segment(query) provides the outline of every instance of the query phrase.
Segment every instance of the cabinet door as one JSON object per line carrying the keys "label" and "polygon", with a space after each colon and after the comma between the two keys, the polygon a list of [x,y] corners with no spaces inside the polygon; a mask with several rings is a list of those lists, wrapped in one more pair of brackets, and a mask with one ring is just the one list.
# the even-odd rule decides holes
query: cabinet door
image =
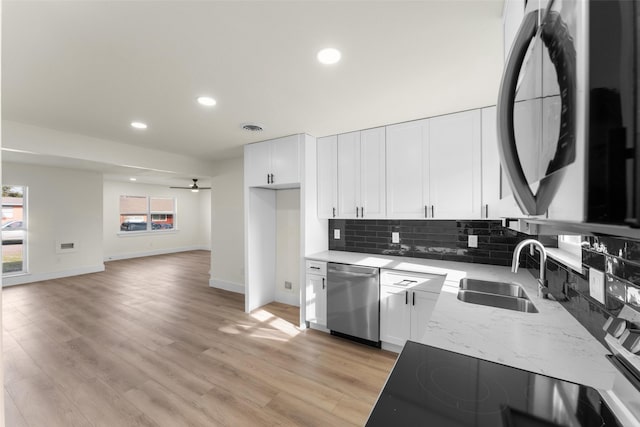
{"label": "cabinet door", "polygon": [[337,215],[338,201],[338,196],[337,147],[337,135],[317,139],[317,175],[318,197],[318,218],[333,218]]}
{"label": "cabinet door", "polygon": [[429,189],[430,203],[434,218],[443,219],[467,219],[480,218],[481,206],[481,141],[480,110],[473,110],[465,112],[436,117],[430,120],[429,129]]}
{"label": "cabinet door", "polygon": [[409,296],[409,291],[402,288],[391,286],[381,286],[380,301],[380,339],[381,341],[401,346],[404,345],[410,334],[410,323],[411,319],[410,315]]}
{"label": "cabinet door", "polygon": [[359,205],[361,209],[360,213],[361,217],[368,218],[386,218],[386,204],[385,197],[386,191],[385,166],[386,162],[385,143],[385,127],[363,130],[360,136],[360,169],[359,186],[360,190]]}
{"label": "cabinet door", "polygon": [[245,179],[245,186],[266,186],[268,183],[267,175],[271,173],[270,148],[270,141],[263,142],[245,145],[244,149],[245,163],[244,173]]}
{"label": "cabinet door", "polygon": [[500,217],[498,208],[500,200],[500,172],[501,170],[497,143],[497,134],[496,107],[489,107],[481,110],[482,158],[481,168],[482,170],[482,208],[481,217],[496,219]]}
{"label": "cabinet door", "polygon": [[360,131],[338,135],[337,141],[338,149],[338,216],[341,218],[354,218],[359,217],[358,205],[360,165]]}
{"label": "cabinet door", "polygon": [[429,198],[427,181],[428,177],[428,156],[429,152],[428,139],[429,120],[425,119],[390,126],[386,126],[386,144],[387,160],[386,164],[387,206],[387,217],[391,219],[407,219],[416,218],[421,219],[427,217],[427,208]]}
{"label": "cabinet door", "polygon": [[418,291],[412,291],[410,305],[411,303],[411,327],[410,338],[412,341],[423,342],[422,339],[426,331],[427,324],[435,307],[439,294],[430,292]]}
{"label": "cabinet door", "polygon": [[314,275],[308,274],[306,277],[306,321],[312,322],[326,327],[326,276]]}
{"label": "cabinet door", "polygon": [[272,184],[278,185],[300,183],[300,146],[298,134],[270,141],[271,145],[271,174],[273,174],[273,180]]}

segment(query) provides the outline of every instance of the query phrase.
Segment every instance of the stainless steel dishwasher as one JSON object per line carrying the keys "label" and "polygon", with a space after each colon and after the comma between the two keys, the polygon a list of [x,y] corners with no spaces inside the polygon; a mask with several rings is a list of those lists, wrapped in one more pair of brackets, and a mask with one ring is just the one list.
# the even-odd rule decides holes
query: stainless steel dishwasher
{"label": "stainless steel dishwasher", "polygon": [[372,345],[380,346],[379,329],[379,297],[380,293],[379,280],[379,269],[375,268],[335,263],[328,263],[327,274],[327,327],[333,335],[344,336]]}

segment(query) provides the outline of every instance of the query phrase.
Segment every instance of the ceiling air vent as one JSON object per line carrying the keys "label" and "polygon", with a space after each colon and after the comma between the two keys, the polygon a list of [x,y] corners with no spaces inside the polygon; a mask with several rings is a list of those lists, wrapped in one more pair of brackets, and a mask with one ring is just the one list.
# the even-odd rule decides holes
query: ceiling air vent
{"label": "ceiling air vent", "polygon": [[260,125],[253,123],[246,123],[241,125],[242,129],[246,131],[253,132],[259,132],[263,130],[263,127]]}

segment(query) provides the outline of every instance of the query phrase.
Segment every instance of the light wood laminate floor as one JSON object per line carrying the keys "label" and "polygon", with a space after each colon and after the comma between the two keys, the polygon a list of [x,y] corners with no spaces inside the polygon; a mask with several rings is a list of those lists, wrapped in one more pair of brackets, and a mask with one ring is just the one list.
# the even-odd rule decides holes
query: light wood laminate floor
{"label": "light wood laminate floor", "polygon": [[363,425],[396,358],[395,354],[363,346],[316,331],[297,329],[298,308],[274,303],[248,314],[244,313],[244,296],[210,288],[208,284],[210,251],[194,251],[176,254],[109,262],[104,272],[3,289],[3,323],[6,426],[10,427],[31,426],[242,426],[275,425],[334,426]]}

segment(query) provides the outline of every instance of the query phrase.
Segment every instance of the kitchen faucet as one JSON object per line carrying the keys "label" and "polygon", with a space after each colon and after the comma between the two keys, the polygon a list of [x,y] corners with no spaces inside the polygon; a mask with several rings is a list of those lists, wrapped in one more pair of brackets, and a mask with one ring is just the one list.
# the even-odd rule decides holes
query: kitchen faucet
{"label": "kitchen faucet", "polygon": [[540,270],[538,282],[538,297],[548,298],[549,294],[546,279],[546,265],[547,255],[544,246],[538,241],[534,239],[527,239],[520,242],[516,247],[513,254],[512,265],[512,272],[517,273],[519,265],[519,260],[520,254],[523,248],[530,245],[536,247],[540,254]]}

